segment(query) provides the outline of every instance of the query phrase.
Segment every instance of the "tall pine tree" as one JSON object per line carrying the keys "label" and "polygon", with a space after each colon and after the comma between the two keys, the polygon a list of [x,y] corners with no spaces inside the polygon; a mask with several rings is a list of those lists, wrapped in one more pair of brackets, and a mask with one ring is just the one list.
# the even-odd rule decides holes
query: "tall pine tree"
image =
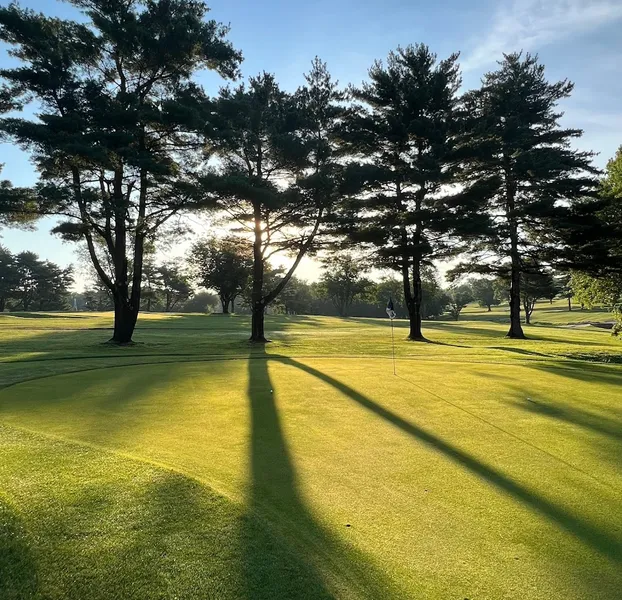
{"label": "tall pine tree", "polygon": [[[221,157],[220,168],[202,179],[209,196],[216,196],[219,208],[239,227],[239,233],[252,239],[253,259],[251,282],[251,301],[252,321],[250,341],[265,343],[264,318],[266,309],[278,296],[290,280],[303,257],[313,250],[322,227],[338,196],[340,166],[337,160],[335,144],[335,128],[341,109],[338,104],[341,96],[324,63],[316,59],[303,87],[293,94],[282,92],[273,76],[265,73],[250,79],[248,85],[223,90],[214,109],[222,118],[216,137],[211,131],[214,147]],[[282,252],[293,257],[291,264],[273,285],[268,285],[265,276],[270,258]]]}
{"label": "tall pine tree", "polygon": [[226,40],[227,28],[205,18],[208,9],[202,0],[69,0],[83,11],[89,22],[81,23],[53,18],[11,5],[0,9],[0,38],[13,46],[12,54],[22,62],[18,67],[0,70],[0,75],[6,84],[3,94],[16,102],[36,102],[36,118],[6,118],[0,121],[0,129],[31,152],[41,177],[37,190],[41,210],[62,215],[66,220],[55,230],[68,239],[85,242],[98,277],[114,297],[115,317],[112,343],[125,344],[131,341],[139,311],[145,247],[167,220],[185,208],[195,193],[187,178],[192,150],[198,146],[196,105],[203,97],[202,91],[191,79],[199,69],[213,69],[224,77],[236,77],[240,56]]}
{"label": "tall pine tree", "polygon": [[520,319],[521,303],[521,274],[526,273],[535,274],[542,267],[554,261],[560,250],[560,229],[573,205],[594,191],[596,169],[591,164],[592,153],[571,149],[571,140],[581,136],[581,130],[560,128],[558,102],[571,94],[574,85],[566,80],[550,84],[546,79],[544,67],[534,55],[516,53],[505,56],[498,70],[484,75],[481,88],[467,93],[463,100],[467,120],[461,152],[466,164],[462,197],[479,199],[485,203],[488,221],[470,247],[469,260],[458,267],[457,271],[472,271],[506,277],[511,281],[509,338],[525,338]]}
{"label": "tall pine tree", "polygon": [[370,81],[350,91],[355,104],[343,126],[343,140],[355,159],[349,166],[346,189],[352,199],[343,222],[352,240],[376,247],[380,266],[392,268],[401,272],[405,299],[410,321],[409,339],[423,341],[422,322],[422,269],[432,264],[432,260],[446,257],[456,250],[451,240],[452,235],[471,226],[478,219],[474,203],[456,203],[445,187],[455,181],[456,169],[453,146],[458,126],[459,101],[457,92],[461,82],[456,54],[440,62],[425,44],[398,49],[390,53],[386,62],[376,62],[369,71]]}

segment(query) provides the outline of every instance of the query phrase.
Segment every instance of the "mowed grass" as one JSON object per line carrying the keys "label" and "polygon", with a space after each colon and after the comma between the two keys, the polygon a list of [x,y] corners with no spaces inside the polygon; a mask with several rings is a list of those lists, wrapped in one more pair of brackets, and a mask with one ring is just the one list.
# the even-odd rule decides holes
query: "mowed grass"
{"label": "mowed grass", "polygon": [[614,599],[622,588],[622,375],[622,344],[603,330],[536,326],[527,328],[528,341],[505,340],[506,324],[480,319],[426,323],[427,344],[406,342],[403,321],[396,328],[397,377],[392,372],[390,328],[385,320],[312,317],[269,317],[270,343],[265,349],[248,346],[248,317],[150,315],[141,317],[134,347],[120,349],[105,345],[111,315],[0,315],[0,525],[0,598],[220,598],[275,599],[355,598],[498,599]]}

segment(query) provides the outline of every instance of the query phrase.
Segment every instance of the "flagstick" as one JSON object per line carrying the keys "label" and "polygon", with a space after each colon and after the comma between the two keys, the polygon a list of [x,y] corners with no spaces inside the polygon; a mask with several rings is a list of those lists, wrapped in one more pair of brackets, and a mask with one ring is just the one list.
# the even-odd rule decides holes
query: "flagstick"
{"label": "flagstick", "polygon": [[393,318],[390,319],[391,323],[392,344],[392,348],[393,368],[394,376],[396,376],[395,352],[394,333],[393,322]]}

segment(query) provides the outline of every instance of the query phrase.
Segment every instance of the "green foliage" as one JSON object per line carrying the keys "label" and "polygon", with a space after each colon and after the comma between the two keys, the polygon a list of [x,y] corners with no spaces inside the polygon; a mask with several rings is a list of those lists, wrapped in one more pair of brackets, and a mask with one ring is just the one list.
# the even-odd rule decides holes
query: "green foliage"
{"label": "green foliage", "polygon": [[363,297],[369,290],[372,284],[364,275],[368,269],[360,258],[348,253],[335,253],[325,260],[325,270],[321,278],[321,290],[331,300],[339,316],[347,318],[351,306],[355,299]]}
{"label": "green foliage", "polygon": [[227,28],[204,18],[208,7],[199,0],[174,0],[121,2],[104,0],[72,0],[85,14],[84,24],[45,16],[12,4],[0,9],[0,39],[14,47],[12,53],[21,63],[17,67],[0,70],[6,93],[18,103],[34,100],[42,107],[36,118],[5,118],[0,121],[0,130],[30,151],[41,176],[35,191],[42,212],[62,214],[67,221],[56,229],[69,240],[85,240],[99,278],[113,294],[117,318],[113,340],[119,343],[130,342],[139,309],[145,247],[170,218],[196,201],[196,192],[189,182],[194,150],[198,147],[197,108],[205,93],[191,79],[200,69],[212,69],[226,77],[236,76],[240,56],[226,40]]}
{"label": "green foliage", "polygon": [[574,271],[570,281],[570,286],[577,301],[581,304],[590,307],[597,305],[605,306],[611,310],[615,323],[613,330],[613,334],[617,336],[622,332],[622,274],[612,273],[605,277],[594,277],[588,274]]}
{"label": "green foliage", "polygon": [[525,315],[525,323],[530,325],[530,319],[537,301],[542,298],[551,299],[557,295],[559,291],[552,273],[545,271],[523,273],[521,284],[521,299]]}
{"label": "green foliage", "polygon": [[17,268],[15,257],[5,248],[0,245],[0,312],[4,311],[6,306],[7,300],[11,298],[15,294],[20,278],[19,272]]}
{"label": "green foliage", "polygon": [[465,128],[460,151],[466,166],[463,176],[464,190],[459,195],[483,201],[483,211],[488,217],[470,246],[470,258],[458,268],[458,272],[472,271],[511,277],[510,307],[512,324],[509,335],[524,338],[520,325],[520,275],[527,263],[535,261],[545,264],[560,258],[562,232],[572,206],[586,196],[595,193],[595,170],[591,163],[592,153],[573,150],[570,143],[581,135],[581,130],[560,128],[561,113],[556,105],[570,94],[574,86],[566,80],[550,83],[546,80],[544,67],[534,55],[515,53],[504,56],[499,69],[484,76],[482,87],[467,93],[464,98]]}
{"label": "green foliage", "polygon": [[189,277],[182,266],[177,262],[169,262],[158,267],[158,272],[160,279],[160,290],[164,297],[164,311],[169,312],[173,311],[181,304],[187,301],[194,293]]}
{"label": "green foliage", "polygon": [[460,317],[460,314],[465,307],[474,300],[473,292],[470,285],[466,284],[459,285],[450,287],[447,293],[449,313],[454,320],[458,321]]}
{"label": "green foliage", "polygon": [[[233,89],[223,88],[215,105],[222,135],[212,144],[223,162],[216,172],[207,173],[201,181],[209,198],[215,197],[219,208],[225,211],[240,228],[240,233],[253,239],[252,304],[257,329],[251,335],[257,342],[263,339],[262,319],[265,309],[282,291],[305,255],[314,249],[316,237],[337,197],[340,168],[335,152],[335,127],[341,110],[337,104],[342,96],[323,63],[316,59],[303,87],[291,95],[282,91],[272,75],[264,73]],[[269,260],[277,253],[293,255],[293,262],[273,287],[266,285],[264,273]]]}
{"label": "green foliage", "polygon": [[9,300],[11,310],[21,310],[25,311],[36,310],[62,310],[68,307],[69,286],[73,283],[72,268],[64,269],[49,261],[40,260],[37,254],[27,251],[14,256],[2,248],[0,254],[0,307],[3,311]]}
{"label": "green foliage", "polygon": [[355,242],[376,246],[379,265],[397,270],[402,275],[406,304],[413,323],[412,337],[420,337],[421,320],[421,269],[435,259],[448,256],[455,250],[448,242],[449,236],[467,222],[470,216],[470,207],[466,203],[458,204],[443,194],[443,186],[456,180],[456,163],[453,157],[453,142],[458,126],[457,112],[460,81],[456,54],[440,62],[427,46],[422,44],[399,49],[389,54],[386,63],[376,61],[369,72],[369,82],[349,91],[356,104],[351,109],[343,127],[344,142],[355,160],[349,165],[346,189],[352,197],[343,218],[343,228]]}
{"label": "green foliage", "polygon": [[501,300],[495,292],[495,286],[494,281],[488,278],[478,278],[470,281],[469,284],[473,293],[473,298],[478,302],[481,307],[486,307],[490,313],[491,307],[500,304]]}
{"label": "green foliage", "polygon": [[196,241],[192,246],[189,257],[189,261],[195,273],[195,279],[199,285],[205,288],[214,290],[220,298],[223,313],[228,313],[230,306],[235,304],[236,298],[243,293],[249,284],[252,271],[252,255],[249,243],[233,236],[222,238],[208,238]]}

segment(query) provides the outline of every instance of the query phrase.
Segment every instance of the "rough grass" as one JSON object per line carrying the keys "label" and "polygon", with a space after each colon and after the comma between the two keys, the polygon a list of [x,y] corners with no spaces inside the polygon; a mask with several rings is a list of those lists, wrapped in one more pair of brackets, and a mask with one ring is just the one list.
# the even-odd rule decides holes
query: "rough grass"
{"label": "rough grass", "polygon": [[247,344],[248,318],[148,315],[142,318],[134,347],[119,349],[104,345],[110,315],[0,316],[0,518],[0,598],[225,598],[272,599],[358,598],[613,599],[622,587],[622,366],[566,358],[587,354],[615,363],[622,348],[606,331],[530,326],[527,341],[504,340],[505,324],[480,320],[426,323],[427,344],[406,342],[404,322],[396,330],[397,376],[392,376],[390,334],[386,320],[274,317],[267,322],[273,342],[264,349]]}

